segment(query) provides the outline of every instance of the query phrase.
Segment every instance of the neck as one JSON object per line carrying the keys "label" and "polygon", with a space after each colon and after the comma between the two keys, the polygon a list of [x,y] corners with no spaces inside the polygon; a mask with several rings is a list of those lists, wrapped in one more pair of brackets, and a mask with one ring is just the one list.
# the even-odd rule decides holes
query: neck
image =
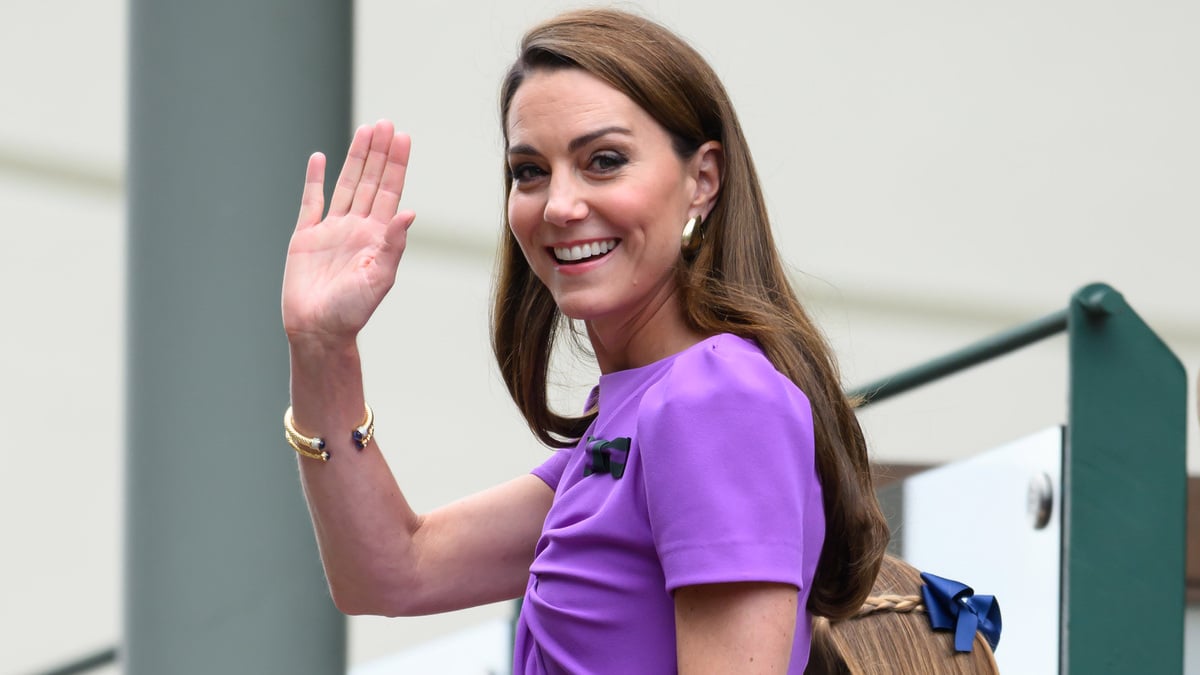
{"label": "neck", "polygon": [[633,316],[621,319],[597,318],[586,322],[588,335],[601,372],[607,373],[644,366],[682,351],[703,340],[706,336],[695,331],[687,325],[677,291],[670,291]]}

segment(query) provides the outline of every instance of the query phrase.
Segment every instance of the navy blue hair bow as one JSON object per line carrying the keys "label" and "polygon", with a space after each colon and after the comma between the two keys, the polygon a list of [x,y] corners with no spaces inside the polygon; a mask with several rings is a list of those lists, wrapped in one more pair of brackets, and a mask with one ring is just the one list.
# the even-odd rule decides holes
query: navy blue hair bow
{"label": "navy blue hair bow", "polygon": [[[615,480],[622,477],[626,466],[630,445],[630,437],[621,437],[610,440],[589,436],[586,443],[589,459],[584,468],[584,476],[607,473],[612,475]],[[614,456],[615,452],[620,456]]]}
{"label": "navy blue hair bow", "polygon": [[957,652],[971,652],[976,630],[983,635],[993,650],[998,646],[1001,630],[1001,614],[998,602],[993,595],[975,595],[971,588],[959,582],[922,572],[921,576],[926,585],[922,587],[922,594],[932,627],[939,630],[953,630],[955,634],[954,644]]}

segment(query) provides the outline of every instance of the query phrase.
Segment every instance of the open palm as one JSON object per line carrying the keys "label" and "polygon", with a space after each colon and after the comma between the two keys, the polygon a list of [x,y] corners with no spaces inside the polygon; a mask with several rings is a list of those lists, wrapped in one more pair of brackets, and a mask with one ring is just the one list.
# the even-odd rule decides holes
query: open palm
{"label": "open palm", "polygon": [[309,158],[298,220],[288,248],[282,295],[283,324],[290,340],[313,340],[324,345],[353,340],[395,282],[397,267],[405,247],[407,231],[415,216],[411,211],[398,211],[411,148],[409,136],[396,133],[390,121],[357,128],[325,215],[323,185],[326,158],[319,152]]}

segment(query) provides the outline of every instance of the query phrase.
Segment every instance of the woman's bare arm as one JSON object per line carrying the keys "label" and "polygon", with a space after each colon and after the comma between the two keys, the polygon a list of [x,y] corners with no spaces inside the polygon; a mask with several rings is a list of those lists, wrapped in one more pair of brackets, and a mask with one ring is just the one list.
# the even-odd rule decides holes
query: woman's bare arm
{"label": "woman's bare arm", "polygon": [[678,671],[683,675],[734,673],[754,674],[787,673],[795,634],[797,588],[788,584],[757,582],[741,582],[687,586],[675,590],[675,601]]}
{"label": "woman's bare arm", "polygon": [[524,587],[535,544],[552,498],[552,492],[538,477],[524,476],[422,516],[412,511],[374,440],[359,451],[349,433],[362,422],[364,409],[361,366],[355,339],[394,282],[414,214],[398,210],[408,164],[409,140],[386,122],[357,129],[326,214],[323,194],[324,156],[317,154],[310,158],[299,218],[289,248],[283,288],[283,320],[291,352],[291,393],[294,419],[299,432],[324,438],[331,456],[328,462],[300,457],[301,478],[335,604],[344,612],[395,615],[437,612],[518,596]]}

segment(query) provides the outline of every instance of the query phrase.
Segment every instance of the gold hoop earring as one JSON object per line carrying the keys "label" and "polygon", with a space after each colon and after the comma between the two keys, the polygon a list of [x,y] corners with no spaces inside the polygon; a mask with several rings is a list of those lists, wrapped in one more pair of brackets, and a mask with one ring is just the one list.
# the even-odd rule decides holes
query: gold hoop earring
{"label": "gold hoop earring", "polygon": [[696,215],[691,218],[685,223],[682,234],[681,243],[681,251],[685,258],[692,258],[700,249],[703,237],[703,219],[701,215]]}

